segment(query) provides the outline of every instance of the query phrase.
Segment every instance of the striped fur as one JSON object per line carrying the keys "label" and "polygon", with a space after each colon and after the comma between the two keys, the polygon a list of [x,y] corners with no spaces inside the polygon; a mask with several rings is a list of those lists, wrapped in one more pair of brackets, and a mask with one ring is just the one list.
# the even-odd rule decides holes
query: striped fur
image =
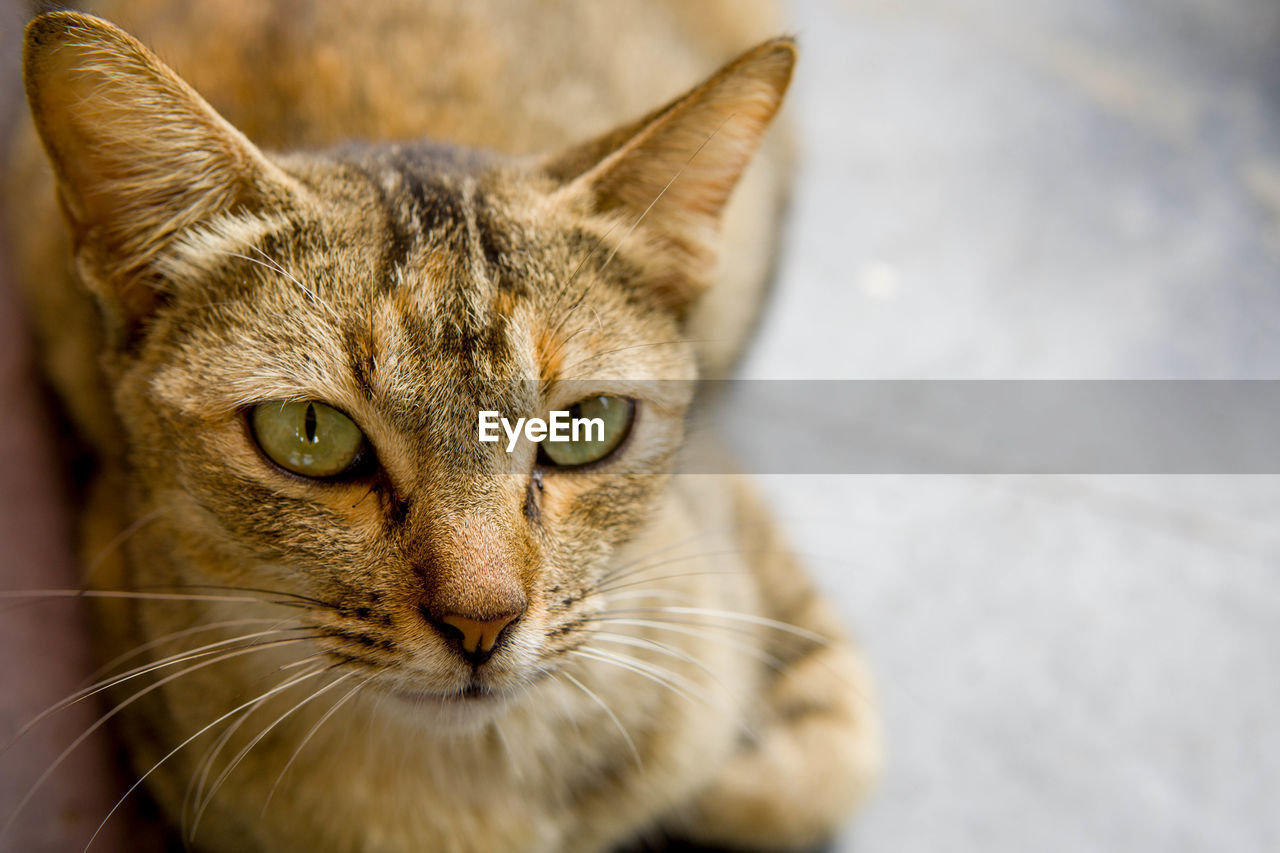
{"label": "striped fur", "polygon": [[[202,4],[139,0],[106,5],[185,65],[193,87],[133,37],[100,19],[65,12],[38,17],[27,30],[26,79],[36,132],[18,147],[14,185],[39,203],[18,227],[24,274],[52,377],[100,461],[83,521],[94,586],[123,589],[235,589],[255,600],[104,600],[97,615],[109,655],[200,625],[259,615],[299,631],[299,640],[232,657],[141,694],[119,718],[134,766],[196,850],[599,852],[659,830],[743,848],[799,849],[829,834],[866,790],[877,764],[876,720],[862,663],[742,482],[673,473],[695,377],[727,367],[761,300],[784,167],[765,135],[789,82],[796,50],[788,39],[763,41],[681,96],[668,77],[688,84],[774,23],[767,2],[570,4],[426,3],[405,0]],[[474,437],[479,408],[529,415],[565,407],[592,393],[636,397],[639,416],[622,453],[605,465],[569,472],[539,465],[532,445],[508,454]],[[251,406],[270,400],[322,401],[346,413],[365,432],[376,458],[359,476],[321,483],[284,472],[257,451],[245,421]],[[505,595],[525,608],[495,656],[479,666],[466,662],[424,614],[446,598],[479,613]],[[37,141],[51,164],[68,244],[52,240],[55,189],[39,179]],[[245,703],[284,668],[311,682]],[[183,649],[163,642],[146,652],[152,662]],[[532,78],[501,91],[517,66]]]}

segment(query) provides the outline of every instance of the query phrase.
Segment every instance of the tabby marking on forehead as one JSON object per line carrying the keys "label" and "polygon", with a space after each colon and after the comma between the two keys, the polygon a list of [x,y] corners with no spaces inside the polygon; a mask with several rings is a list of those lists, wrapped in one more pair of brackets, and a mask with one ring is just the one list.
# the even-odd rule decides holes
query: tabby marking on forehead
{"label": "tabby marking on forehead", "polygon": [[424,141],[410,145],[374,146],[350,144],[337,152],[340,162],[364,175],[378,197],[378,204],[383,209],[388,236],[387,252],[384,261],[385,278],[393,277],[395,269],[409,263],[425,244],[444,242],[461,254],[467,254],[471,246],[478,245],[482,249],[487,244],[486,235],[480,234],[476,241],[477,209],[484,201],[477,185],[476,175],[490,164],[486,156],[447,144]]}

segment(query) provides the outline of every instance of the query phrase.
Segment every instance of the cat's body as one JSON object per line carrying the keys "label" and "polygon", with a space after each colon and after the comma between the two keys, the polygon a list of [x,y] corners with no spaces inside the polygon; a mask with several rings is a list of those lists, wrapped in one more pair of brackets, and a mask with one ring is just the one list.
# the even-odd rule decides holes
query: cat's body
{"label": "cat's body", "polygon": [[[265,157],[128,38],[93,20],[56,15],[32,25],[27,50],[28,96],[61,185],[78,277],[69,276],[51,184],[32,167],[34,133],[17,171],[22,272],[52,377],[99,460],[83,525],[93,588],[168,591],[179,597],[102,602],[99,625],[107,657],[149,644],[144,661],[223,641],[203,655],[118,686],[121,725],[137,770],[198,850],[598,852],[656,830],[749,849],[800,848],[828,834],[865,789],[877,763],[876,726],[860,661],[744,486],[731,477],[668,476],[696,368],[723,370],[747,333],[766,281],[785,169],[781,150],[767,150],[720,211],[779,103],[792,67],[789,43],[763,44],[666,109],[636,121],[738,50],[777,30],[769,5],[653,3],[559,4],[320,2],[190,4],[157,0],[96,6],[156,46],[230,122],[267,150],[322,149]],[[625,445],[594,467],[561,471],[526,446],[514,458],[475,443],[476,406],[487,401],[519,416],[571,405],[588,394],[636,401]],[[334,480],[290,474],[266,461],[244,413],[284,400],[323,401],[358,424],[372,460]],[[424,136],[495,153],[416,142]],[[349,139],[403,142],[328,148]],[[625,119],[636,123],[583,145]]]}

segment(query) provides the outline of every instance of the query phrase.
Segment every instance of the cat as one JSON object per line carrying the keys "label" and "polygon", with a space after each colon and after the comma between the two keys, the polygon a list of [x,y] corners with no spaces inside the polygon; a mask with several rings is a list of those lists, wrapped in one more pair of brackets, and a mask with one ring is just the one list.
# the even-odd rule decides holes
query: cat
{"label": "cat", "polygon": [[[110,713],[141,782],[191,849],[214,851],[403,851],[593,853],[656,836],[749,850],[801,850],[830,836],[870,788],[880,763],[877,719],[866,665],[742,478],[674,472],[695,377],[728,371],[762,301],[787,170],[786,144],[765,137],[789,84],[796,53],[790,38],[764,39],[682,94],[679,90],[778,24],[770,3],[451,4],[385,0],[204,4],[141,0],[94,8],[128,25],[186,68],[194,88],[138,40],[104,18],[57,10],[28,25],[23,68],[34,131],[17,145],[13,181],[19,268],[50,378],[96,460],[81,524],[101,654],[121,662]],[[598,442],[482,444],[475,434],[481,409],[521,418],[563,409],[600,417]]]}

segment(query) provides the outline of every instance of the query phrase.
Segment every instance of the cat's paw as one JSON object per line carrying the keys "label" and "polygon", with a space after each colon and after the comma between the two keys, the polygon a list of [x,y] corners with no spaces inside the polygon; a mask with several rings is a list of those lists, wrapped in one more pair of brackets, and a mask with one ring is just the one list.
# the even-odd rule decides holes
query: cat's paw
{"label": "cat's paw", "polygon": [[840,643],[813,650],[777,678],[763,697],[770,707],[771,721],[728,762],[713,784],[700,795],[680,820],[680,833],[701,843],[754,851],[805,851],[817,849],[836,832],[869,791],[879,773],[881,761],[880,731],[872,700],[870,678],[859,654],[851,647]]}

